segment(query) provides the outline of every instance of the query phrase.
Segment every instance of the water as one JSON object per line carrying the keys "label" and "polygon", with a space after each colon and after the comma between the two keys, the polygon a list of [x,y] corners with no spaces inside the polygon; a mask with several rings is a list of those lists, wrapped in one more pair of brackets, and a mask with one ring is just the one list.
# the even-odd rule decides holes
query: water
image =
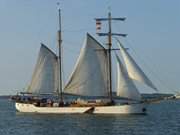
{"label": "water", "polygon": [[90,114],[68,115],[56,115],[24,114],[15,112],[14,104],[6,99],[0,99],[0,135],[180,135],[180,101],[164,101],[159,104],[153,104],[149,106],[147,115],[94,115]]}

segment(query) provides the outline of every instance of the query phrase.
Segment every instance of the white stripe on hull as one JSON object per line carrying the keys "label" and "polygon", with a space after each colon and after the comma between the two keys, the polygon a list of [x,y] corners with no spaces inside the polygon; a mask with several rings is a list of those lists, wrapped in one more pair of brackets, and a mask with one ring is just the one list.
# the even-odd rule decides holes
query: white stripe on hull
{"label": "white stripe on hull", "polygon": [[122,105],[104,106],[99,106],[92,108],[94,107],[39,107],[35,106],[32,104],[16,103],[16,109],[20,112],[38,113],[43,113],[65,114],[82,113],[88,113],[86,112],[97,114],[145,114],[146,112],[146,105],[144,104],[136,104]]}
{"label": "white stripe on hull", "polygon": [[36,107],[36,106],[32,104],[16,103],[16,109],[20,112],[38,113],[46,113],[57,114],[61,114],[76,113],[84,113],[93,107]]}
{"label": "white stripe on hull", "polygon": [[122,105],[106,106],[95,107],[94,111],[93,112],[93,113],[98,114],[145,114],[146,112],[146,105],[141,103],[142,104],[136,104]]}

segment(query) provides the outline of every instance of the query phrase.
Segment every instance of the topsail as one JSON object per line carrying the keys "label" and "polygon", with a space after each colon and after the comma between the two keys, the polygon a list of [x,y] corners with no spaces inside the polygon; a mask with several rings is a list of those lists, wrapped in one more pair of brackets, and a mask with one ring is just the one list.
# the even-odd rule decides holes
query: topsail
{"label": "topsail", "polygon": [[78,95],[87,96],[108,96],[107,83],[107,56],[105,48],[99,43],[91,36],[88,33],[83,46],[83,47],[80,52],[80,55],[78,59],[74,70],[67,84],[64,89],[65,94],[66,93]]}
{"label": "topsail", "polygon": [[120,42],[118,39],[118,45],[119,45],[122,56],[126,65],[127,70],[130,77],[131,78],[145,84],[155,90],[157,90],[157,89],[154,85],[148,78],[138,65],[136,63],[126,50]]}
{"label": "topsail", "polygon": [[57,56],[48,48],[44,45],[42,43],[40,50],[37,62],[35,68],[32,78],[31,82],[28,88],[28,92],[33,93],[38,93],[42,94],[43,93],[51,94],[55,92],[57,92],[58,87],[58,83],[57,79],[58,75],[57,70],[58,70],[57,66],[58,66]]}

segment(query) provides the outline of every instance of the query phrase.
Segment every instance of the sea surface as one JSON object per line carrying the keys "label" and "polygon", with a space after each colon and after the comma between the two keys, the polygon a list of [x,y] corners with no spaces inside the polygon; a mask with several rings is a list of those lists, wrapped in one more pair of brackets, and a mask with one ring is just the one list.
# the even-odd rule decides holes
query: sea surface
{"label": "sea surface", "polygon": [[162,101],[161,103],[153,104],[149,105],[148,111],[148,115],[94,115],[90,114],[68,115],[55,115],[25,114],[16,112],[14,105],[14,103],[7,99],[0,99],[0,135],[180,135],[180,100],[168,101]]}

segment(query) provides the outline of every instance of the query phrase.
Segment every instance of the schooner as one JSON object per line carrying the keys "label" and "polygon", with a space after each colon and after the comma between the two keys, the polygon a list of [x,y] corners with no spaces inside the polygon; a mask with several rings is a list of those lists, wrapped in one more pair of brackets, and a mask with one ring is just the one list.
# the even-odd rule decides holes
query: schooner
{"label": "schooner", "polygon": [[[116,34],[111,32],[111,20],[124,20],[124,18],[112,18],[110,13],[108,14],[108,18],[96,18],[96,21],[108,21],[109,27],[109,33],[97,33],[101,36],[108,36],[108,48],[106,48],[102,45],[92,36],[88,32],[85,39],[75,66],[73,71],[69,78],[69,79],[64,88],[62,86],[62,60],[61,45],[62,41],[61,34],[61,13],[59,8],[59,29],[58,34],[59,54],[58,56],[46,46],[42,44],[40,49],[39,54],[32,78],[29,86],[27,90],[28,93],[37,94],[54,94],[58,96],[58,100],[54,101],[48,99],[41,105],[41,99],[37,99],[32,96],[26,100],[22,100],[22,96],[15,100],[15,104],[17,111],[21,112],[42,113],[54,113],[58,114],[75,113],[83,113],[116,114],[142,114],[146,113],[146,108],[147,104],[142,101],[141,95],[135,85],[133,81],[135,80],[140,82],[156,90],[156,88],[154,85],[137,64],[127,50],[117,38],[118,47],[116,55],[117,71],[117,76],[116,97],[120,97],[117,99],[113,97],[112,90],[112,77],[111,72],[112,68],[111,59],[112,44],[111,40],[112,35],[125,36],[125,34]],[[65,101],[64,96],[66,94],[74,95],[79,98],[70,102]],[[92,99],[84,98],[82,97],[92,97]],[[119,57],[120,54],[123,57]]]}

